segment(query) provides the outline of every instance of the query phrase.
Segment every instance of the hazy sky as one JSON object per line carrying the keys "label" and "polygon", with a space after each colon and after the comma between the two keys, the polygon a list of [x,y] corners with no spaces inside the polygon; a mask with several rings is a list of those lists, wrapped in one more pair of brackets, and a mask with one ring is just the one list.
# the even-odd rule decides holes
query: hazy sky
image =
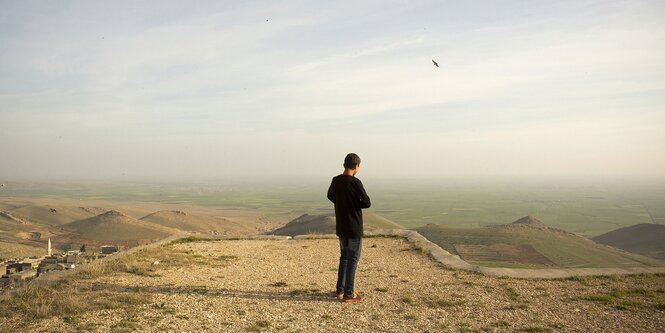
{"label": "hazy sky", "polygon": [[665,178],[665,1],[381,1],[0,1],[0,179],[198,180],[243,177],[326,177],[339,172],[346,152],[357,152],[363,160],[361,177],[406,177],[577,176]]}

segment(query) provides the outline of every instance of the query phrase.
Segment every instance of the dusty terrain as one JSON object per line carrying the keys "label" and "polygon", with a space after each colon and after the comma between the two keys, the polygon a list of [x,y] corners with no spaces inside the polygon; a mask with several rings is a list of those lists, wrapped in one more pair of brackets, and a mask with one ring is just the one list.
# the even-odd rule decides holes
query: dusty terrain
{"label": "dusty terrain", "polygon": [[[330,296],[336,279],[337,241],[333,239],[305,240],[246,240],[198,241],[148,247],[116,258],[122,269],[101,274],[80,274],[69,278],[62,288],[71,288],[95,305],[103,299],[120,299],[124,301],[101,307],[89,306],[67,311],[61,309],[67,306],[49,299],[22,307],[3,302],[1,331],[40,332],[133,332],[485,332],[665,332],[665,275],[583,277],[565,280],[526,280],[489,277],[442,267],[405,240],[398,238],[366,238],[358,274],[358,289],[367,296],[366,302],[358,304],[342,304]],[[26,324],[21,323],[26,317],[35,319]]]}
{"label": "dusty terrain", "polygon": [[143,244],[175,234],[195,232],[210,234],[252,235],[269,231],[288,222],[294,216],[272,214],[231,208],[207,207],[184,203],[154,202],[130,202],[99,200],[92,199],[78,200],[63,198],[24,198],[2,197],[0,201],[0,259],[45,254],[47,240],[51,237],[55,250],[60,251],[79,248],[84,243],[91,249],[109,243],[127,248]]}

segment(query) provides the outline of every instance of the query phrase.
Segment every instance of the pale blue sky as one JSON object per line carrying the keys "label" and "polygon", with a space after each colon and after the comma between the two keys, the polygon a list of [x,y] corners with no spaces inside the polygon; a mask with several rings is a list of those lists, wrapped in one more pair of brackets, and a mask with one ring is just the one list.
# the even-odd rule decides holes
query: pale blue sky
{"label": "pale blue sky", "polygon": [[233,177],[326,177],[339,171],[345,153],[355,151],[363,158],[363,177],[549,177],[576,176],[665,178],[665,1],[591,1],[563,1],[3,1],[0,5],[0,179],[200,180]]}

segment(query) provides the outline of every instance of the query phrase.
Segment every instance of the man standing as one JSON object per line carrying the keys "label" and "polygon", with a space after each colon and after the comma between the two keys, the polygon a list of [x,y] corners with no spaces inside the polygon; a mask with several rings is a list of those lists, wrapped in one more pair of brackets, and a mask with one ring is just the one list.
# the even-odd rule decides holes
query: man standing
{"label": "man standing", "polygon": [[336,297],[343,302],[360,302],[365,299],[354,291],[356,267],[361,255],[363,231],[363,221],[362,208],[370,208],[371,202],[360,180],[354,176],[360,171],[360,157],[354,153],[348,153],[344,161],[344,172],[340,175],[334,177],[328,190],[327,197],[334,204],[336,220],[336,234],[339,238],[340,246],[340,256],[336,289]]}

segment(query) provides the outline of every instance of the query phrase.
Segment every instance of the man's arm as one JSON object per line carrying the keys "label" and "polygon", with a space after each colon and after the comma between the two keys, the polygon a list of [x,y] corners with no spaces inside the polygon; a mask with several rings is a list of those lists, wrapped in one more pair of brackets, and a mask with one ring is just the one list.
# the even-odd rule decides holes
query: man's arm
{"label": "man's arm", "polygon": [[371,206],[371,202],[369,197],[366,192],[362,183],[359,179],[357,182],[358,187],[358,191],[357,192],[360,198],[360,204],[361,208],[368,208]]}
{"label": "man's arm", "polygon": [[327,193],[327,197],[331,202],[335,203],[335,188],[334,184],[335,182],[335,178],[333,178],[333,179]]}

